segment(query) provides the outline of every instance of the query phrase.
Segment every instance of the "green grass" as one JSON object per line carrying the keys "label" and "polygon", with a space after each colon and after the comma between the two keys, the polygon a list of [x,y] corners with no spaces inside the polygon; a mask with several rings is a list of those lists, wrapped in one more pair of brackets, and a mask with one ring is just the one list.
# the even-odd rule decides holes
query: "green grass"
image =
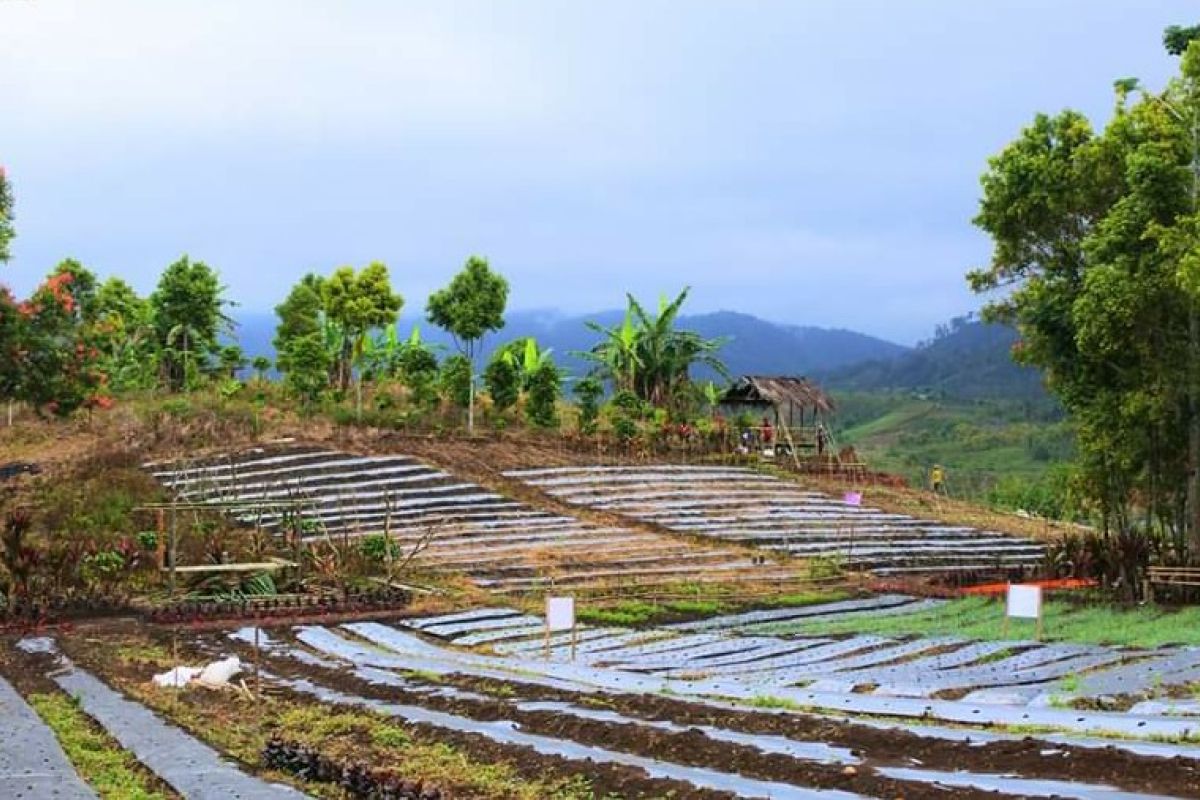
{"label": "green grass", "polygon": [[718,600],[700,598],[679,600],[657,603],[635,600],[622,601],[610,606],[602,607],[581,607],[576,614],[580,622],[599,625],[638,626],[651,624],[659,620],[673,618],[682,615],[702,617],[718,614],[730,610],[727,605]]}
{"label": "green grass", "polygon": [[[1170,644],[1200,645],[1200,608],[1169,610],[1153,607],[1122,609],[1104,605],[1080,605],[1059,601],[1050,601],[1045,605],[1043,623],[1045,640],[1144,647],[1153,647]],[[943,606],[912,614],[885,616],[858,615],[846,619],[822,623],[818,621],[772,626],[762,629],[762,633],[811,634],[864,633],[883,635],[906,635],[957,636],[982,640],[1004,640],[1002,601],[998,599],[973,597],[949,601]],[[1008,629],[1008,639],[1032,639],[1037,626],[1032,620],[1011,620]]]}
{"label": "green grass", "polygon": [[[682,615],[700,618],[733,612],[738,609],[738,604],[714,598],[699,597],[694,599],[684,599],[661,602],[650,602],[642,600],[627,600],[603,607],[581,606],[576,615],[580,622],[598,625],[643,626],[677,618]],[[848,597],[850,593],[841,589],[817,589],[791,593],[763,599],[760,604],[773,607],[791,607],[838,601]]]}
{"label": "green grass", "polygon": [[103,800],[165,800],[168,796],[154,789],[151,778],[140,768],[136,759],[103,733],[80,709],[74,700],[60,693],[33,694],[28,698],[31,705],[55,733],[67,756],[78,772]]}
{"label": "green grass", "polygon": [[771,597],[764,601],[764,605],[775,607],[799,607],[840,601],[851,597],[851,592],[840,589],[831,590],[814,590],[798,592]]}
{"label": "green grass", "polygon": [[782,709],[796,711],[808,711],[812,708],[786,698],[782,698],[768,695],[759,695],[753,697],[748,701],[747,705],[755,708],[770,709]]}
{"label": "green grass", "polygon": [[1073,438],[1068,424],[1062,421],[1055,409],[1044,401],[1037,403],[998,399],[973,401],[924,399],[909,393],[838,392],[839,405],[838,426],[834,433],[837,445],[853,445],[872,468],[902,476],[915,486],[924,486],[933,464],[945,466],[949,493],[964,499],[983,499],[1003,480],[1037,484],[1053,466],[1071,459],[1073,452]]}

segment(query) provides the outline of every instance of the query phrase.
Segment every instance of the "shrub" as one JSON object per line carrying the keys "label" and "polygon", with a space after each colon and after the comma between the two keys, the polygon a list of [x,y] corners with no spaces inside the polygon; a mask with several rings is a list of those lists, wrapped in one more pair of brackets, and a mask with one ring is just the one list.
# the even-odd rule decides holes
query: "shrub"
{"label": "shrub", "polygon": [[520,385],[520,375],[517,366],[508,359],[499,356],[493,358],[486,367],[483,376],[484,382],[496,412],[501,412],[515,405],[519,397]]}
{"label": "shrub", "polygon": [[399,557],[400,549],[397,543],[386,536],[381,534],[372,534],[362,538],[359,543],[359,551],[364,558],[374,562],[381,563],[389,559],[393,560]]}
{"label": "shrub", "polygon": [[599,400],[603,393],[603,385],[594,377],[590,376],[576,383],[573,391],[578,401],[579,418],[578,422],[580,433],[584,435],[593,435],[598,428],[599,406]]}
{"label": "shrub", "polygon": [[556,428],[559,423],[556,406],[561,393],[562,374],[552,361],[544,361],[528,376],[528,396],[525,410],[526,416],[530,423],[537,427],[546,428]]}
{"label": "shrub", "polygon": [[472,377],[472,367],[470,361],[464,356],[458,354],[448,357],[443,363],[438,376],[439,390],[455,407],[466,408],[470,402],[470,389]]}

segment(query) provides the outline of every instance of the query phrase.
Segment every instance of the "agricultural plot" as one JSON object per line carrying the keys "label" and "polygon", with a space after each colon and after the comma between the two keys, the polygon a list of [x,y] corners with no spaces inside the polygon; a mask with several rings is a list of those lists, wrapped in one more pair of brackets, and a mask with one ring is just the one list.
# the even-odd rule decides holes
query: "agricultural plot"
{"label": "agricultural plot", "polygon": [[[651,777],[677,782],[688,796],[700,790],[725,791],[746,797],[802,798],[1002,796],[1100,798],[1179,796],[1131,766],[1178,771],[1185,783],[1195,777],[1200,748],[1148,740],[1190,736],[1200,721],[1170,716],[1007,708],[963,701],[920,700],[813,691],[807,704],[780,687],[731,679],[731,668],[773,658],[813,664],[815,678],[841,666],[862,669],[940,658],[943,670],[987,660],[987,648],[969,654],[970,643],[850,641],[837,653],[830,642],[738,637],[731,632],[641,631],[589,629],[588,647],[578,646],[574,661],[565,640],[553,639],[551,659],[542,658],[542,637],[525,632],[525,616],[516,610],[490,609],[392,624],[360,623],[260,632],[257,637],[275,681],[293,691],[334,705],[366,708],[404,720],[562,758],[638,768]],[[512,636],[493,643],[497,656],[451,647],[475,634],[509,631]],[[962,726],[1026,725],[1048,729],[1041,740],[997,729],[929,727],[940,720]],[[242,629],[229,637],[244,649],[255,639],[254,629]],[[1121,731],[1129,740],[1095,739],[1099,731]],[[1021,747],[1030,747],[1031,760],[1013,757]],[[1073,658],[1047,649],[1046,660]],[[859,725],[856,714],[873,717]],[[689,668],[707,674],[679,674]]]}
{"label": "agricultural plot", "polygon": [[3,720],[5,734],[0,740],[0,796],[22,800],[34,800],[47,797],[56,797],[62,800],[85,800],[96,797],[95,793],[79,778],[50,729],[7,682],[0,678],[0,720]]}
{"label": "agricultural plot", "polygon": [[714,543],[710,546],[630,528],[601,526],[531,507],[404,456],[360,456],[324,450],[298,448],[279,451],[254,451],[198,462],[145,465],[182,501],[219,505],[246,504],[232,510],[243,522],[277,534],[296,525],[296,504],[301,504],[300,527],[304,537],[358,537],[386,532],[404,549],[425,548],[413,559],[413,566],[430,572],[465,572],[480,585],[502,593],[552,586],[576,588],[614,583],[644,585],[698,582],[783,580],[795,575],[793,568],[757,563],[747,552]]}
{"label": "agricultural plot", "polygon": [[[80,708],[136,759],[182,797],[197,800],[301,800],[308,796],[288,786],[270,783],[240,770],[235,764],[187,732],[158,718],[151,710],[127,699],[86,670],[80,669],[58,653],[57,644],[49,638],[25,639],[17,643],[18,649],[55,657],[54,670],[47,676],[78,703]],[[11,792],[3,796],[36,798],[51,797],[80,798],[97,796],[80,780],[58,746],[52,733],[5,683],[0,680],[0,694],[5,722],[13,722],[2,751],[6,763],[21,768],[11,775],[0,775],[0,785],[9,784]],[[40,759],[42,763],[34,767],[29,762]]]}
{"label": "agricultural plot", "polygon": [[577,505],[618,513],[676,531],[786,552],[801,557],[834,557],[847,565],[882,573],[1014,570],[1039,566],[1044,548],[1032,541],[964,526],[950,525],[848,504],[820,492],[803,491],[791,483],[744,468],[665,465],[601,467],[571,467],[509,471],[506,476],[527,482],[552,496]]}
{"label": "agricultural plot", "polygon": [[[1028,709],[1052,711],[1079,700],[1091,705],[1113,696],[1141,697],[1200,682],[1200,648],[1161,648],[1152,650],[1024,641],[974,642],[953,637],[815,636],[791,637],[765,635],[772,627],[798,621],[812,622],[842,620],[849,616],[908,613],[933,603],[895,594],[798,608],[757,611],[640,631],[617,628],[583,628],[575,635],[557,633],[549,639],[550,660],[660,680],[690,682],[707,694],[748,697],[759,695],[787,698],[806,706],[818,701],[842,709],[922,712],[927,707],[900,698],[957,698],[974,709],[968,714],[995,723],[1031,724]],[[494,652],[513,657],[541,656],[546,646],[540,620],[515,611],[488,609],[484,617],[467,614],[409,622],[408,627],[455,645],[488,644]],[[1132,709],[1174,719],[1200,735],[1200,715],[1193,701],[1158,701]],[[1129,728],[1119,717],[1114,730]]]}

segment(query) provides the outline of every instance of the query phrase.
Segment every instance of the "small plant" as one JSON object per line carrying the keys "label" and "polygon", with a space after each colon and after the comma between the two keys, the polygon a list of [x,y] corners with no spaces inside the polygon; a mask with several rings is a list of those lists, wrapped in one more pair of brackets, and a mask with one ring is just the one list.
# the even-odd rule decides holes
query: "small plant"
{"label": "small plant", "polygon": [[158,535],[157,531],[147,530],[136,533],[136,538],[138,545],[142,550],[151,551],[156,549],[158,545]]}
{"label": "small plant", "polygon": [[588,376],[574,385],[573,392],[578,402],[579,417],[578,418],[579,432],[586,436],[594,435],[598,429],[599,401],[603,393],[603,387],[598,379]]}
{"label": "small plant", "polygon": [[114,550],[107,550],[98,552],[84,557],[83,568],[86,572],[103,579],[110,579],[124,569],[126,565],[126,559],[122,554]]}
{"label": "small plant", "polygon": [[361,555],[370,561],[377,563],[382,563],[389,560],[396,560],[400,555],[400,546],[390,538],[382,534],[373,534],[364,537],[360,540],[358,549]]}
{"label": "small plant", "polygon": [[809,710],[809,707],[805,706],[790,699],[767,695],[761,695],[753,697],[749,701],[749,705],[756,708],[773,709],[782,709],[800,711]]}

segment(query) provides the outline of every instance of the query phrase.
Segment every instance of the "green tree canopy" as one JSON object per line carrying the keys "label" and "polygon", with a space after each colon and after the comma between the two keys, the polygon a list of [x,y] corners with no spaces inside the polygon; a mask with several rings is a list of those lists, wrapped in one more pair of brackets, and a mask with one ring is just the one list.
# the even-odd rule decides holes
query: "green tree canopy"
{"label": "green tree canopy", "polygon": [[[1013,355],[1021,362],[1037,366],[1078,425],[1081,474],[1089,493],[1100,505],[1106,524],[1124,531],[1133,526],[1163,536],[1181,551],[1185,533],[1191,533],[1193,551],[1200,554],[1200,525],[1195,524],[1195,500],[1185,500],[1196,461],[1188,452],[1188,431],[1197,420],[1197,304],[1191,291],[1190,265],[1200,266],[1197,209],[1200,161],[1200,40],[1188,43],[1181,73],[1161,94],[1142,93],[1134,80],[1124,79],[1116,83],[1117,102],[1111,122],[1098,135],[1083,115],[1069,110],[1053,116],[1039,114],[1018,138],[992,159],[982,179],[983,195],[975,223],[993,237],[992,263],[968,275],[974,290],[993,294],[984,316],[1016,324],[1022,338]],[[1134,521],[1134,506],[1145,507],[1145,519]]]}
{"label": "green tree canopy", "polygon": [[335,370],[340,388],[344,390],[349,386],[354,363],[361,356],[365,339],[369,331],[394,324],[403,303],[402,297],[392,291],[387,266],[380,262],[373,262],[356,274],[352,267],[340,267],[321,285],[323,306],[329,320],[339,328],[342,336],[341,347],[335,358]]}
{"label": "green tree canopy", "polygon": [[0,165],[0,263],[7,263],[11,257],[10,246],[11,240],[15,237],[14,218],[14,198],[10,183],[4,168]]}
{"label": "green tree canopy", "polygon": [[629,391],[644,401],[662,408],[679,409],[688,402],[691,371],[695,366],[704,365],[726,378],[728,373],[718,354],[727,339],[705,339],[696,332],[676,329],[676,321],[690,290],[686,287],[673,301],[661,300],[657,313],[651,314],[631,295],[627,295],[628,305],[623,322],[617,326],[605,327],[593,322],[588,323],[589,328],[603,335],[603,339],[582,356],[595,364],[594,373],[611,384],[614,392]]}
{"label": "green tree canopy", "polygon": [[475,359],[478,347],[487,333],[500,330],[504,325],[504,316],[509,290],[508,282],[500,275],[491,270],[486,259],[471,255],[463,268],[451,281],[449,285],[430,296],[427,305],[427,314],[429,321],[450,333],[457,347],[469,364],[468,430],[473,432],[474,384]]}
{"label": "green tree canopy", "polygon": [[293,287],[284,301],[275,307],[275,312],[279,320],[273,342],[277,355],[277,362],[280,370],[286,373],[290,368],[290,353],[292,343],[301,337],[322,334],[322,315],[323,311],[322,288],[323,278],[309,272]]}
{"label": "green tree canopy", "polygon": [[224,297],[225,288],[221,285],[216,272],[202,262],[193,262],[185,255],[164,271],[150,299],[154,314],[154,324],[159,343],[162,347],[164,372],[170,385],[177,389],[184,387],[197,371],[207,366],[208,358],[219,350],[218,334],[231,329],[231,321],[223,312],[223,307],[228,304]]}

